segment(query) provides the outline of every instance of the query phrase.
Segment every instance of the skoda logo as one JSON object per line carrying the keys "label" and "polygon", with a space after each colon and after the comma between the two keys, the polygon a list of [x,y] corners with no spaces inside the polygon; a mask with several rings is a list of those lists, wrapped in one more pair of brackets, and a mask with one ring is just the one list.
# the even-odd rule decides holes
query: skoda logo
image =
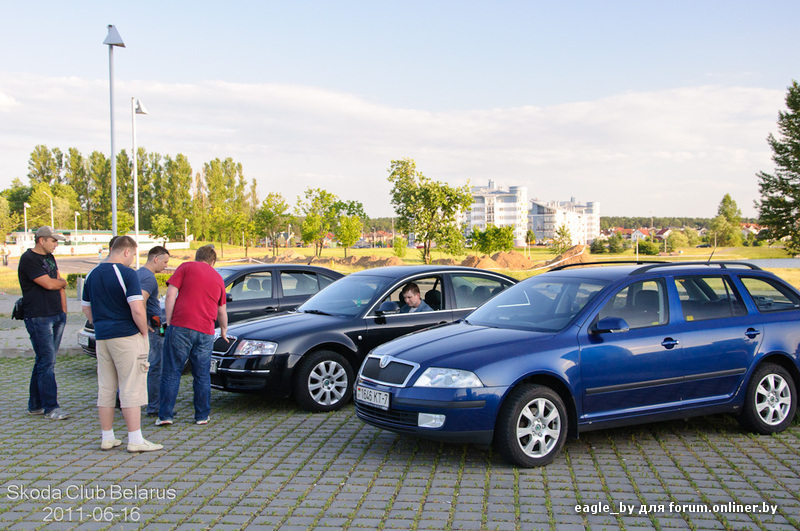
{"label": "skoda logo", "polygon": [[379,365],[381,369],[385,368],[390,362],[391,360],[390,356],[386,355],[387,356],[382,356],[380,360]]}

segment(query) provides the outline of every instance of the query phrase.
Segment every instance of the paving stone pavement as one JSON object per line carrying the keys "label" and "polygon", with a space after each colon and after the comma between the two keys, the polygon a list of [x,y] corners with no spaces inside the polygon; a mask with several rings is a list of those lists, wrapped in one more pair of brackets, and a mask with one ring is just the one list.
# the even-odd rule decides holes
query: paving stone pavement
{"label": "paving stone pavement", "polygon": [[0,423],[4,434],[0,448],[0,529],[253,529],[475,529],[523,530],[534,529],[797,529],[800,525],[800,422],[777,436],[756,437],[742,431],[732,416],[718,416],[590,433],[568,442],[562,455],[548,468],[515,469],[486,447],[450,445],[397,436],[362,424],[351,406],[330,414],[312,414],[296,409],[292,402],[212,391],[212,423],[197,427],[192,421],[191,376],[183,377],[174,426],[158,428],[148,423],[142,428],[147,439],[165,444],[165,451],[136,455],[125,452],[125,427],[119,413],[114,426],[124,445],[107,453],[99,450],[100,432],[95,408],[96,386],[95,361],[84,355],[60,355],[56,366],[60,404],[73,415],[66,421],[53,421],[26,414],[27,388],[33,360],[26,357],[0,357]]}

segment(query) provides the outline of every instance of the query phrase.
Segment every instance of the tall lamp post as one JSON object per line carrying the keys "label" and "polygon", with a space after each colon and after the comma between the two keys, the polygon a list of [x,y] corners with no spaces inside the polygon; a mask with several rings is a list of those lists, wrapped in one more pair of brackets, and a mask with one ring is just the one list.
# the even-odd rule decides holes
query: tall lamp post
{"label": "tall lamp post", "polygon": [[[139,240],[139,211],[138,188],[138,169],[137,164],[138,158],[136,140],[136,120],[135,118],[137,114],[148,114],[146,110],[143,106],[140,101],[132,97],[131,100],[132,124],[132,142],[133,164],[132,172],[134,203],[134,208],[135,240],[138,248]],[[136,268],[139,269],[139,253],[137,249],[136,258]]]}
{"label": "tall lamp post", "polygon": [[51,225],[50,225],[55,231],[54,220],[53,199],[54,198],[47,192],[43,191],[44,194],[47,195],[50,201],[51,219]]}
{"label": "tall lamp post", "polygon": [[77,244],[78,236],[78,223],[77,219],[80,215],[81,214],[77,211],[74,212],[75,216],[75,234],[74,241],[75,239],[75,244]]}
{"label": "tall lamp post", "polygon": [[114,132],[114,96],[113,73],[113,48],[116,46],[121,47],[125,47],[125,45],[116,29],[113,25],[108,25],[108,33],[106,38],[103,43],[109,47],[109,77],[110,99],[110,125],[111,147],[111,178],[112,200],[111,208],[112,210],[112,236],[117,236],[117,191],[116,168],[116,154]]}
{"label": "tall lamp post", "polygon": [[27,215],[27,208],[31,208],[31,205],[26,202],[23,203],[24,209],[24,228],[26,233],[28,232]]}
{"label": "tall lamp post", "polygon": [[189,219],[185,218],[184,223],[184,237],[185,241],[188,241],[188,220]]}

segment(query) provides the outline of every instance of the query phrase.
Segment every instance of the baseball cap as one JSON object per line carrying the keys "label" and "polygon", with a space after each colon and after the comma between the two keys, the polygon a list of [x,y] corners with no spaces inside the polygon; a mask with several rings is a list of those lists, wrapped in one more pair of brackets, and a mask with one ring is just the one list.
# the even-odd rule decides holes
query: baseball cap
{"label": "baseball cap", "polygon": [[52,227],[48,226],[43,226],[38,229],[36,233],[35,238],[46,237],[51,237],[57,240],[65,240],[66,238],[62,235],[55,232]]}

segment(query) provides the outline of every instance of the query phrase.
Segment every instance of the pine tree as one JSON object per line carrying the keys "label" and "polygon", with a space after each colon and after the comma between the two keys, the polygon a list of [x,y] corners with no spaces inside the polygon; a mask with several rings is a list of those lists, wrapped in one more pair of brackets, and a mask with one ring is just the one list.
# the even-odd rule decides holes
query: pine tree
{"label": "pine tree", "polygon": [[770,237],[775,240],[787,237],[786,249],[789,254],[800,254],[800,86],[793,80],[786,97],[787,112],[780,111],[778,122],[779,137],[775,138],[771,133],[767,139],[773,151],[773,160],[776,166],[774,174],[758,172],[761,200],[756,203],[759,213],[760,223],[768,227]]}

